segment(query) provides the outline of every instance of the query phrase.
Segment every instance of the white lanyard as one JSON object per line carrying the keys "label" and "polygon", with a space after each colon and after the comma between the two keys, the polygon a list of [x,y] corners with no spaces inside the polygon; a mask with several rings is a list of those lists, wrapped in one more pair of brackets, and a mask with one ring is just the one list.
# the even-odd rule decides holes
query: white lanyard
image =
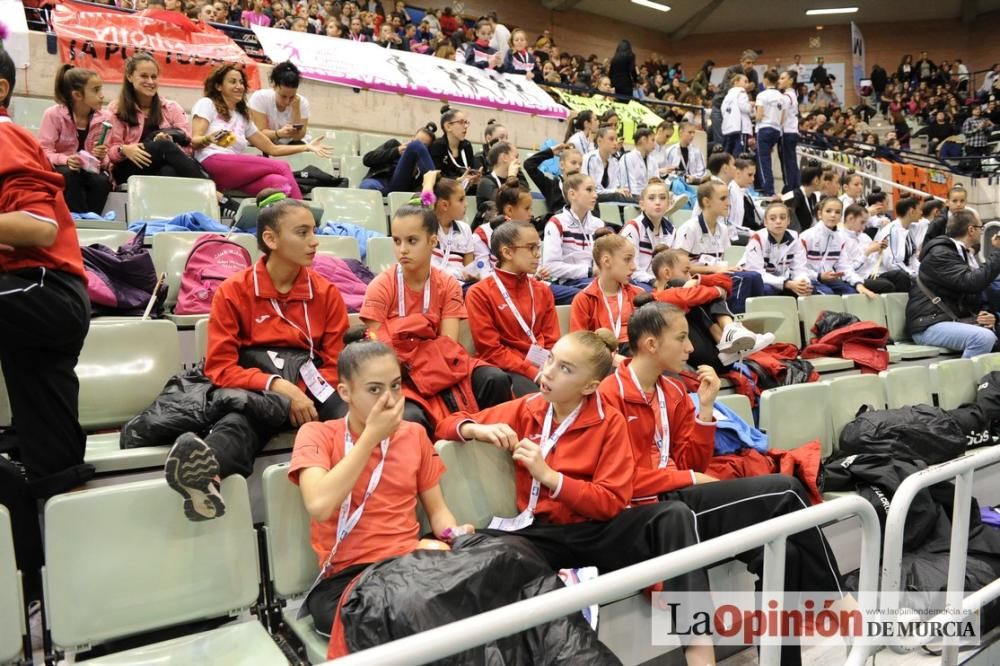
{"label": "white lanyard", "polygon": [[[406,316],[405,297],[405,286],[401,266],[397,265],[397,286],[398,316],[401,318]],[[429,311],[430,297],[430,274],[424,284],[423,295],[423,300],[422,313],[425,314]]]}
{"label": "white lanyard", "polygon": [[529,327],[511,298],[505,286],[495,272],[492,276],[504,300],[517,322],[533,344],[538,344],[533,329],[536,320],[536,316],[533,293],[533,287],[529,278],[528,280],[528,287],[532,305],[531,322],[531,326]]}
{"label": "white lanyard", "polygon": [[308,301],[302,301],[305,319],[306,331],[304,331],[297,325],[285,316],[281,308],[276,299],[270,299],[271,305],[280,318],[293,327],[296,331],[305,336],[309,345],[310,360],[314,358],[314,346],[313,337],[311,333],[311,325],[308,310]]}
{"label": "white lanyard", "polygon": [[772,262],[776,271],[784,272],[784,268],[788,265],[787,255],[791,251],[794,240],[791,243],[785,244],[786,246],[776,261],[773,258],[773,253],[775,248],[780,250],[783,243],[780,241],[776,243],[772,242],[769,234],[768,234],[771,250]]}
{"label": "white lanyard", "polygon": [[566,211],[569,216],[571,223],[574,222],[579,226],[587,247],[589,251],[592,251],[594,244],[593,233],[588,233],[586,228],[585,221],[589,212],[585,216],[583,220],[577,218],[571,209],[567,206]]}
{"label": "white lanyard", "polygon": [[[583,405],[582,400],[575,410],[562,422],[554,434],[550,435],[554,413],[553,405],[549,405],[543,425],[541,437],[541,455],[544,460],[556,445],[558,441],[573,424],[581,412]],[[529,502],[526,513],[533,516],[539,498],[541,483],[535,478],[531,486]]]}
{"label": "white lanyard", "polygon": [[829,246],[831,242],[835,236],[835,234],[828,234],[824,252],[821,258],[820,263],[820,272],[825,271],[825,265],[829,252]]}
{"label": "white lanyard", "polygon": [[[662,469],[665,468],[669,460],[670,436],[665,397],[658,380],[655,385],[658,400],[660,417],[660,426],[661,430],[658,431],[654,424],[654,437],[659,453],[659,461],[658,468]],[[645,393],[633,369],[629,366],[629,370],[632,380],[640,395],[645,397]]]}
{"label": "white lanyard", "polygon": [[[619,286],[617,294],[618,310],[618,315],[616,320],[612,313],[609,300],[602,290],[601,294],[609,316],[609,321],[615,336],[619,336],[622,324],[623,298],[623,290],[621,286]],[[597,289],[600,289],[599,284]]]}
{"label": "white lanyard", "polygon": [[454,234],[457,230],[455,221],[450,232],[446,231],[439,225],[439,235],[438,233],[439,242],[442,247],[443,258],[446,267],[451,258],[451,250],[454,243]]}

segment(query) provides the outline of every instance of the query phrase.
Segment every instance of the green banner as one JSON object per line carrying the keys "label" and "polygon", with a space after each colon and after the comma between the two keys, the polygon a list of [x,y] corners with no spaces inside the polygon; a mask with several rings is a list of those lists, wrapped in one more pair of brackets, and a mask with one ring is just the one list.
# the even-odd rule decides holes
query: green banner
{"label": "green banner", "polygon": [[631,144],[633,135],[638,125],[645,125],[654,130],[664,119],[635,100],[624,103],[602,96],[588,97],[572,94],[562,91],[558,91],[559,97],[566,106],[575,111],[591,110],[600,115],[612,108],[620,118],[621,135],[625,143]]}

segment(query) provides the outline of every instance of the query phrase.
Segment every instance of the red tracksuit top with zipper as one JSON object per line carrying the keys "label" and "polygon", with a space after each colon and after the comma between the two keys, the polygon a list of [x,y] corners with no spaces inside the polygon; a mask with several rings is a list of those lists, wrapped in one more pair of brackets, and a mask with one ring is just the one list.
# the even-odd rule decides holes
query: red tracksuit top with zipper
{"label": "red tracksuit top with zipper", "polygon": [[50,247],[22,247],[9,251],[0,251],[0,274],[41,267],[86,278],[75,224],[64,201],[64,177],[53,171],[50,163],[39,143],[29,132],[11,121],[6,108],[0,108],[0,148],[4,152],[0,163],[0,212],[22,212],[57,229],[55,240]]}
{"label": "red tracksuit top with zipper", "polygon": [[[228,278],[218,289],[213,299],[209,321],[205,374],[215,386],[260,391],[269,387],[273,376],[261,370],[238,366],[239,349],[253,347],[294,348],[309,350],[307,334],[311,330],[314,352],[319,372],[332,387],[337,385],[337,359],[344,346],[343,337],[348,327],[348,314],[339,290],[325,278],[307,268],[301,268],[288,294],[281,294],[277,291],[265,266],[264,256],[256,264]],[[306,387],[300,378],[296,385],[305,392]],[[309,321],[307,326],[305,316],[307,310]]]}
{"label": "red tracksuit top with zipper", "polygon": [[[606,407],[595,393],[584,398],[584,405],[575,423],[564,433],[545,460],[551,469],[562,474],[561,485],[553,492],[542,485],[535,512],[536,520],[558,524],[609,520],[625,509],[633,494],[632,481],[635,466],[624,417],[617,411]],[[459,412],[439,423],[435,433],[438,439],[463,441],[457,430],[462,424],[471,421],[482,424],[509,424],[520,439],[527,438],[539,445],[549,403],[536,393],[472,414]],[[515,480],[518,510],[522,511],[528,506],[532,477],[523,465],[515,463]],[[557,429],[557,423],[553,422],[552,433]]]}
{"label": "red tracksuit top with zipper", "polygon": [[[607,307],[610,307],[616,318],[619,314],[617,296],[608,296],[606,306],[604,295],[596,277],[587,287],[576,295],[571,303],[570,322],[570,331],[583,330],[594,331],[604,327],[613,331],[612,316]],[[621,327],[618,336],[619,342],[627,342],[627,323],[629,318],[634,310],[633,300],[638,294],[645,293],[643,289],[631,284],[622,285],[622,304],[620,316]]]}
{"label": "red tracksuit top with zipper", "polygon": [[[493,277],[488,277],[473,285],[467,292],[465,302],[477,355],[483,361],[503,370],[520,374],[533,380],[541,370],[525,358],[532,343],[509,309]],[[527,275],[519,275],[496,268],[494,273],[503,284],[525,323],[531,328],[540,346],[550,350],[561,335],[552,292],[548,286]],[[534,309],[534,323],[532,327],[532,313]]]}
{"label": "red tracksuit top with zipper", "polygon": [[679,381],[661,376],[658,381],[664,395],[668,419],[669,443],[669,459],[666,468],[658,469],[660,455],[654,435],[659,417],[658,397],[655,390],[649,395],[644,395],[635,384],[628,369],[631,359],[626,359],[614,374],[604,379],[598,390],[606,405],[620,412],[625,416],[634,459],[636,464],[633,485],[633,500],[653,498],[660,494],[686,487],[694,483],[693,471],[704,473],[714,453],[716,427],[714,423],[706,423],[697,419],[690,398]]}

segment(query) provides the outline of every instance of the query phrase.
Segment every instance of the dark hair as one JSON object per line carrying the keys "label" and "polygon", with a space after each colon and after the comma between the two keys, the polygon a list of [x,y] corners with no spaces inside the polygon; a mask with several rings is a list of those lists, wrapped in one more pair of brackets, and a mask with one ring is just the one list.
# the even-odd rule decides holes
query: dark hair
{"label": "dark hair", "polygon": [[290,61],[286,61],[275,65],[271,72],[269,79],[272,85],[277,86],[298,89],[300,85],[300,73],[298,68]]}
{"label": "dark hair", "polygon": [[936,199],[931,199],[923,203],[922,208],[922,213],[923,217],[928,218],[937,211],[941,210],[944,206],[944,203]]}
{"label": "dark hair", "polygon": [[0,100],[0,108],[8,108],[16,83],[16,68],[11,57],[1,45],[0,47],[0,79],[8,81],[9,87],[9,91],[7,97]]}
{"label": "dark hair", "polygon": [[671,326],[673,321],[678,317],[684,318],[684,312],[678,307],[671,304],[653,300],[651,295],[643,293],[637,296],[634,302],[636,308],[628,319],[628,338],[630,347],[635,353],[641,339],[647,336],[658,337]]}
{"label": "dark hair", "polygon": [[834,202],[843,208],[843,202],[838,198],[834,196],[828,196],[821,199],[816,209],[818,212],[823,210],[827,203]]}
{"label": "dark hair", "polygon": [[362,324],[349,328],[343,336],[344,346],[338,358],[337,364],[338,376],[341,380],[348,381],[352,380],[363,364],[372,359],[387,356],[396,357],[392,348],[380,341],[367,339],[366,327]]}
{"label": "dark hair", "polygon": [[494,144],[487,154],[487,165],[491,168],[496,166],[501,156],[509,153],[515,150],[514,146],[507,142],[501,141]]}
{"label": "dark hair", "polygon": [[849,184],[854,177],[862,177],[862,174],[857,173],[853,170],[847,170],[840,178],[840,182],[841,186],[845,186]]}
{"label": "dark hair", "polygon": [[800,173],[800,181],[802,185],[811,185],[816,179],[820,177],[822,173],[822,169],[818,166],[809,165],[803,168]]}
{"label": "dark hair", "polygon": [[640,140],[644,138],[653,136],[653,131],[646,127],[641,127],[634,132],[633,137],[633,144],[638,144]]}
{"label": "dark hair", "polygon": [[600,120],[601,124],[608,124],[612,117],[620,118],[619,114],[612,108],[610,108],[600,116]]}
{"label": "dark hair", "polygon": [[626,39],[622,39],[617,46],[616,51],[613,57],[624,56],[628,56],[634,53],[633,52],[630,42]]}
{"label": "dark hair", "polygon": [[887,197],[886,193],[881,191],[873,191],[867,198],[867,202],[869,206],[879,203],[883,203],[886,201]]}
{"label": "dark hair", "polygon": [[709,172],[716,176],[720,173],[722,168],[728,164],[734,159],[733,156],[725,152],[718,152],[709,157],[706,165]]}
{"label": "dark hair", "polygon": [[597,139],[603,139],[608,135],[617,136],[617,131],[609,125],[602,125],[599,129],[597,133]]}
{"label": "dark hair", "polygon": [[465,193],[459,182],[450,178],[439,177],[433,187],[433,193],[438,200],[445,199],[449,199],[458,192]]}
{"label": "dark hair", "polygon": [[[143,52],[137,52],[126,61],[124,69],[124,76],[118,102],[116,118],[130,126],[135,126],[139,125],[138,114],[138,97],[134,87],[129,78],[141,63],[148,62],[154,64],[159,73],[159,65],[150,54]],[[162,121],[162,111],[160,95],[157,93],[152,100],[146,123],[154,127],[159,127]]]}
{"label": "dark hair", "polygon": [[510,185],[504,184],[499,190],[496,196],[496,206],[498,214],[502,214],[504,209],[507,205],[516,206],[522,197],[526,194],[530,195],[530,191],[520,186],[520,184],[516,182]]}
{"label": "dark hair", "polygon": [[441,107],[440,111],[441,115],[440,120],[440,125],[442,133],[446,132],[444,126],[448,123],[452,122],[461,111],[453,108],[446,104]]}
{"label": "dark hair", "polygon": [[438,222],[432,209],[414,205],[403,205],[393,214],[392,221],[406,217],[419,217],[421,220],[421,225],[426,233],[430,236],[436,234],[438,230]]}
{"label": "dark hair", "polygon": [[235,111],[245,117],[249,118],[246,102],[246,90],[248,86],[246,74],[243,68],[235,64],[227,63],[215,68],[206,79],[203,92],[205,97],[211,99],[219,116],[226,120],[230,120],[230,111],[223,100],[221,91],[217,89],[223,82],[230,71],[237,71],[242,78],[244,90],[244,97],[235,105]]}
{"label": "dark hair", "polygon": [[792,69],[788,69],[783,72],[791,79],[793,85],[797,84],[798,71]]}
{"label": "dark hair", "polygon": [[496,130],[505,126],[494,119],[489,119],[484,130],[484,138],[485,142],[489,144],[493,142],[492,137]]}
{"label": "dark hair", "polygon": [[[685,251],[670,248],[665,245],[660,245],[654,248],[650,269],[655,278],[658,276],[661,269],[666,266],[672,267],[688,255]],[[637,295],[636,300],[641,296]]]}
{"label": "dark hair", "polygon": [[[266,205],[259,209],[257,218],[256,237],[259,250],[267,256],[271,251],[263,240],[264,231],[270,229],[273,233],[278,233],[278,228],[282,219],[294,209],[302,209],[306,211],[312,216],[312,210],[301,201],[289,198],[284,198]],[[273,188],[267,188],[258,193],[256,197],[256,203],[259,207],[267,198],[276,194],[285,194],[280,190]]]}
{"label": "dark hair", "polygon": [[734,159],[734,168],[741,171],[751,166],[756,166],[755,160],[749,159],[739,158]]}
{"label": "dark hair", "polygon": [[696,197],[699,206],[704,207],[704,201],[713,195],[716,187],[726,187],[725,185],[716,181],[709,180],[709,181],[703,183],[698,187]]}
{"label": "dark hair", "polygon": [[74,67],[68,63],[60,66],[56,73],[54,87],[54,98],[56,102],[65,106],[72,112],[73,104],[72,92],[83,92],[90,79],[98,76],[96,71],[89,69]]}
{"label": "dark hair", "polygon": [[530,226],[516,222],[508,221],[501,224],[494,229],[490,241],[490,250],[492,255],[498,260],[498,265],[502,263],[503,259],[501,251],[504,247],[510,247],[516,244],[520,231]]}
{"label": "dark hair", "polygon": [[487,200],[478,205],[476,214],[470,226],[473,230],[484,224],[490,223],[491,228],[495,228],[492,224],[493,220],[497,218],[497,204],[493,201]]}
{"label": "dark hair", "polygon": [[564,139],[566,141],[577,131],[582,131],[586,122],[591,122],[595,117],[594,111],[588,109],[582,111],[575,116],[567,128]]}
{"label": "dark hair", "polygon": [[919,206],[920,202],[916,198],[908,197],[900,199],[896,204],[895,208],[896,216],[901,218],[906,215]]}
{"label": "dark hair", "polygon": [[969,228],[977,224],[977,219],[974,213],[967,209],[963,209],[952,214],[946,225],[945,235],[951,238],[959,238],[965,236],[968,232]]}
{"label": "dark hair", "polygon": [[779,79],[779,75],[777,71],[768,69],[764,74],[763,78],[769,83],[776,85]]}
{"label": "dark hair", "polygon": [[855,203],[847,207],[844,211],[844,218],[851,217],[866,217],[868,213],[865,207],[859,204]]}

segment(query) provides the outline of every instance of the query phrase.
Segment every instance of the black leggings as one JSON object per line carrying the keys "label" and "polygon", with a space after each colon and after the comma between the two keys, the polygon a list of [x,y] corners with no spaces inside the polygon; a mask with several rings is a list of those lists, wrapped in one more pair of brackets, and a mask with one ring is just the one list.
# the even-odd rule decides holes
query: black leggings
{"label": "black leggings", "polygon": [[893,293],[908,293],[911,287],[911,277],[904,271],[898,270],[894,270],[883,273],[878,278],[869,278],[864,282],[864,286],[870,290],[878,294]]}
{"label": "black leggings", "polygon": [[60,165],[54,169],[63,176],[65,181],[64,199],[71,212],[78,213],[85,213],[89,212],[99,214],[103,213],[107,198],[111,190],[111,184],[106,174],[102,173],[93,173],[82,170],[72,170],[68,166]]}
{"label": "black leggings", "polygon": [[[484,409],[509,401],[513,398],[512,387],[512,376],[500,369],[490,366],[480,366],[473,371],[471,379],[474,396],[480,409]],[[434,441],[434,426],[429,415],[420,405],[408,399],[404,407],[403,419],[423,426],[427,431],[432,441]]]}
{"label": "black leggings", "polygon": [[115,182],[121,184],[126,182],[132,175],[150,175],[202,179],[209,179],[208,175],[203,171],[199,163],[187,154],[173,141],[165,140],[158,141],[148,140],[142,144],[151,157],[151,164],[146,167],[141,167],[126,159],[116,165],[113,170]]}

